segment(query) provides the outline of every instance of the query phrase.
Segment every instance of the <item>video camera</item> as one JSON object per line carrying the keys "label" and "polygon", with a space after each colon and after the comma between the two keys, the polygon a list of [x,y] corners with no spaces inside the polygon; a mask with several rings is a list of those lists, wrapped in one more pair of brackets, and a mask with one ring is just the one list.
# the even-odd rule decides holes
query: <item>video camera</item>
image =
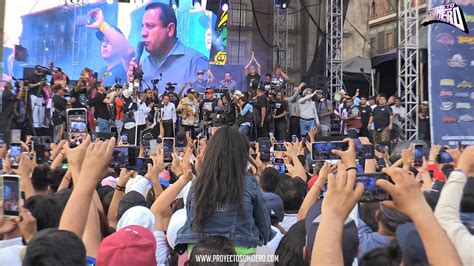
{"label": "video camera", "polygon": [[34,68],[39,71],[42,75],[53,75],[53,73],[54,65],[52,61],[48,66],[49,67],[45,67],[40,65],[38,65]]}
{"label": "video camera", "polygon": [[170,91],[174,91],[176,87],[174,87],[178,84],[177,83],[173,83],[169,82],[166,84],[165,90]]}

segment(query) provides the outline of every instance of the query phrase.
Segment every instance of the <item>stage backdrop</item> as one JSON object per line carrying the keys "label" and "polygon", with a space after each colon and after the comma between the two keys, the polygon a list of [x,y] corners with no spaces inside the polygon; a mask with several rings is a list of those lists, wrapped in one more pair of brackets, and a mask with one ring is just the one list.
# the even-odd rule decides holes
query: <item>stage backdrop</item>
{"label": "stage backdrop", "polygon": [[[446,24],[438,23],[429,25],[429,51],[429,84],[431,128],[431,135],[432,143],[446,145],[456,145],[460,142],[465,145],[470,145],[474,144],[474,50],[474,0],[466,0],[462,1],[455,1],[463,10],[470,33],[466,34],[455,27]],[[430,8],[443,4],[446,1],[438,0],[431,0],[429,3]]]}
{"label": "stage backdrop", "polygon": [[[78,79],[82,70],[87,66],[97,72],[100,78],[104,72],[110,72],[110,62],[114,62],[113,74],[105,79],[106,85],[113,84],[116,76],[121,76],[124,83],[129,59],[133,56],[138,42],[142,40],[141,33],[143,15],[145,11],[145,5],[141,4],[112,2],[101,0],[77,1],[84,4],[73,4],[69,1],[63,1],[39,0],[21,0],[21,4],[16,0],[6,0],[6,6],[4,56],[2,79],[9,80],[13,77],[22,79],[24,68],[39,65],[47,67],[51,63],[60,68],[73,80]],[[192,0],[182,0],[179,7],[175,12],[177,19],[177,37],[185,46],[197,52],[205,58],[206,64],[199,63],[199,70],[207,70],[210,57],[213,65],[225,64],[226,35],[226,17],[203,9],[197,10],[192,6]],[[124,38],[116,42],[117,48],[112,47],[104,48],[102,38],[96,34],[99,30],[84,26],[95,22],[88,13],[95,8],[101,9],[106,22],[117,29]],[[15,59],[14,52],[15,45],[21,45],[28,50],[26,62]],[[172,82],[179,78],[172,75],[163,76],[163,80],[157,86],[162,90],[166,82]],[[224,70],[213,67],[217,80],[222,79]],[[148,2],[160,2],[168,5],[169,0],[154,0]],[[180,75],[183,69],[176,69],[175,75]],[[194,81],[196,76],[189,76],[190,81]],[[142,57],[142,61],[148,55],[145,51]],[[220,61],[215,63],[217,57]],[[127,52],[131,49],[132,53]]]}

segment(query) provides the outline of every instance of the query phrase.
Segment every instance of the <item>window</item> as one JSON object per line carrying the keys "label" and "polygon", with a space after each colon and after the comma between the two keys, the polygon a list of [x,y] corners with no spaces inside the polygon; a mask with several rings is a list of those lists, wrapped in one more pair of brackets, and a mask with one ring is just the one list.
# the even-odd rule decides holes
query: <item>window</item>
{"label": "window", "polygon": [[396,1],[390,0],[388,2],[388,12],[386,13],[393,13],[395,10],[395,5],[397,5]]}
{"label": "window", "polygon": [[389,50],[393,49],[394,47],[394,41],[393,34],[394,33],[390,32],[386,34],[386,49]]}
{"label": "window", "polygon": [[241,25],[244,26],[246,25],[246,5],[242,4],[241,6],[238,4],[233,4],[230,6],[229,13],[229,25],[236,26],[240,25],[239,24],[239,21],[241,21]]}
{"label": "window", "polygon": [[376,38],[374,37],[370,39],[371,50],[376,49],[377,49],[377,47]]}
{"label": "window", "polygon": [[372,0],[370,11],[370,16],[372,17],[376,16],[376,7],[375,0]]}
{"label": "window", "polygon": [[[246,49],[246,43],[244,42],[234,42],[229,42],[228,45],[228,63],[231,64],[244,64],[244,62],[248,52]],[[239,46],[240,48],[240,61],[238,60],[239,58]]]}

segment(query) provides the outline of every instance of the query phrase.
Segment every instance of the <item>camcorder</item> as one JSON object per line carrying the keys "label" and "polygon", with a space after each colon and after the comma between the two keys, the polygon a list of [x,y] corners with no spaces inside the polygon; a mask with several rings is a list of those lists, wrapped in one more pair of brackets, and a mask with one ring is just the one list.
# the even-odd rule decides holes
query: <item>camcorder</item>
{"label": "camcorder", "polygon": [[[174,86],[177,86],[177,83],[168,82],[166,85],[165,90],[169,91],[173,91],[177,88]],[[152,81],[153,83],[153,80]]]}

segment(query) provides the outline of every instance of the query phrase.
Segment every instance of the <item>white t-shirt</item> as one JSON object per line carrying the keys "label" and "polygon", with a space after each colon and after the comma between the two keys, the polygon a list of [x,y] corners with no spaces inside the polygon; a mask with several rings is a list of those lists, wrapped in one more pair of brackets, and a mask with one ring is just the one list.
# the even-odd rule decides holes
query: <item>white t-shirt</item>
{"label": "white t-shirt", "polygon": [[297,221],[297,213],[293,214],[286,214],[286,212],[283,220],[280,224],[282,228],[283,227],[287,232]]}
{"label": "white t-shirt", "polygon": [[277,234],[265,245],[269,248],[274,252],[275,252],[280,242],[284,235],[281,233],[279,229],[273,226],[271,226],[271,229]]}
{"label": "white t-shirt", "polygon": [[406,119],[406,117],[407,113],[405,108],[403,106],[397,107],[394,105],[392,106],[391,106],[394,117],[393,123],[399,127],[403,126],[402,125],[402,123],[395,114],[399,114],[401,118]]}

